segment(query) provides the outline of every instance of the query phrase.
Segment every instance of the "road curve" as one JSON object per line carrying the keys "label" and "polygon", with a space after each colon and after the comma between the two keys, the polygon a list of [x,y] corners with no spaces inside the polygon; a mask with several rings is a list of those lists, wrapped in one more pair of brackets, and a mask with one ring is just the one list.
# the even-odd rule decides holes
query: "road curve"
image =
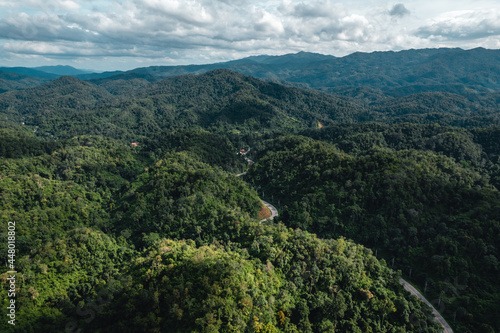
{"label": "road curve", "polygon": [[[260,221],[259,223],[261,223],[267,220],[272,220],[275,218],[274,217],[278,216],[278,212],[276,208],[268,202],[261,200],[264,205],[271,211],[271,216],[267,218]],[[254,162],[250,159],[248,157],[244,156],[245,160],[247,161],[249,165],[254,164]],[[247,174],[247,172],[242,172],[244,173],[237,174],[236,177],[239,177]],[[249,146],[247,153],[249,152],[251,148]],[[246,155],[246,152],[245,154],[242,155]]]}
{"label": "road curve", "polygon": [[[436,321],[442,325],[445,333],[453,333],[453,331],[449,325],[441,315],[423,295],[411,285],[406,281],[400,277],[399,281],[404,287],[408,291],[414,295],[428,305],[432,310]],[[276,208],[268,202],[261,200],[264,205],[270,209],[272,215],[269,218],[261,220],[259,223],[261,223],[267,220],[273,220],[277,215],[278,217],[278,212]],[[245,156],[245,158],[250,165],[254,163],[252,160]],[[246,172],[235,175],[238,177],[242,176],[246,174]]]}
{"label": "road curve", "polygon": [[[406,281],[400,277],[399,281],[404,287],[408,291],[414,295],[428,305],[432,309],[435,320],[441,324],[443,328],[445,333],[453,333],[453,331],[449,325],[441,315],[423,295],[411,285]],[[263,200],[261,200],[264,205],[269,208],[271,212],[271,216],[269,218],[261,220],[259,223],[261,223],[267,220],[272,220],[278,215],[278,211],[274,206],[267,202]],[[253,164],[254,162],[245,156],[245,158],[249,164]],[[246,174],[246,172],[235,175],[238,177],[242,176]]]}
{"label": "road curve", "polygon": [[404,287],[405,289],[414,295],[425,303],[432,309],[435,320],[443,326],[444,330],[445,333],[453,333],[453,331],[449,325],[441,315],[432,305],[423,295],[410,284],[406,281],[400,277],[399,281]]}
{"label": "road curve", "polygon": [[269,219],[269,220],[273,220],[274,218],[274,217],[278,216],[278,212],[276,208],[274,206],[269,203],[265,201],[261,200],[264,205],[271,211],[271,216],[267,218],[260,221],[260,223],[261,223]]}

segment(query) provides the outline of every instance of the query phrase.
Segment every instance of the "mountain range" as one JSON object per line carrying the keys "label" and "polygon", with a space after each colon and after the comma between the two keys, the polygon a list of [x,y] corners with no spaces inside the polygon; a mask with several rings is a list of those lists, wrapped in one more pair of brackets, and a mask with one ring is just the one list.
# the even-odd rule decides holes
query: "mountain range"
{"label": "mountain range", "polygon": [[276,56],[255,56],[227,62],[203,65],[171,66],[154,66],[134,69],[129,71],[115,71],[99,73],[92,73],[67,66],[50,66],[34,68],[0,68],[0,91],[4,91],[34,87],[63,75],[69,75],[101,85],[123,86],[125,82],[134,80],[134,85],[142,85],[175,76],[190,74],[200,74],[216,69],[227,69],[268,81],[301,88],[318,90],[349,98],[366,105],[391,99],[429,92],[439,92],[460,95],[473,104],[486,104],[492,108],[491,98],[496,101],[500,86],[500,50],[491,50],[480,48],[469,50],[442,48],[440,49],[428,49],[365,53],[358,52],[344,57],[337,57],[306,52]]}
{"label": "mountain range", "polygon": [[230,69],[248,75],[267,80],[338,93],[342,87],[368,87],[382,91],[392,96],[399,96],[422,91],[441,91],[456,92],[459,87],[465,87],[472,92],[482,92],[497,91],[500,87],[500,50],[491,50],[480,48],[469,50],[441,48],[439,49],[427,49],[365,53],[358,52],[344,57],[338,57],[306,52],[276,56],[260,55],[227,62],[203,65],[167,66],[154,66],[134,69],[129,71],[115,71],[99,73],[91,73],[68,66],[49,66],[34,68],[14,67],[16,68],[0,67],[0,71],[13,72],[27,76],[43,78],[53,78],[63,75],[75,76],[83,80],[100,79],[108,79],[112,80],[137,78],[155,81],[174,76],[186,74],[199,74],[215,69]]}
{"label": "mountain range", "polygon": [[500,89],[500,50],[490,50],[479,48],[474,50],[451,49],[428,49],[393,52],[356,53],[343,57],[336,57],[304,52],[279,56],[259,56],[221,63],[205,65],[177,66],[156,66],[136,69],[118,74],[112,72],[79,76],[83,79],[111,77],[113,80],[121,77],[131,77],[142,78],[152,81],[183,74],[197,74],[220,68],[229,69],[258,78],[336,93],[340,87],[368,87],[381,90],[391,96],[399,96],[422,91],[443,91],[456,92],[457,87],[447,88],[449,84],[464,86],[472,92],[486,92]]}
{"label": "mountain range", "polygon": [[16,90],[28,88],[36,86],[65,75],[73,76],[91,73],[91,71],[81,70],[68,66],[63,66],[59,65],[57,66],[44,66],[32,68],[22,67],[0,67],[0,93],[11,90]]}
{"label": "mountain range", "polygon": [[[230,332],[441,332],[428,307],[405,291],[398,281],[403,277],[417,286],[457,332],[499,332],[500,211],[500,83],[500,50],[427,49],[396,52],[356,53],[343,58],[303,52],[281,56],[256,56],[218,64],[140,68],[124,72],[86,73],[67,67],[1,69],[0,81],[0,214],[5,221],[16,221],[16,257],[10,261],[16,269],[16,315],[20,331],[54,332],[78,329],[95,332]],[[261,222],[267,212],[260,199],[273,203],[280,213],[273,221]],[[2,307],[8,307],[7,288],[0,291]],[[8,323],[1,321],[0,331],[8,331]],[[7,241],[0,245],[7,253]]]}

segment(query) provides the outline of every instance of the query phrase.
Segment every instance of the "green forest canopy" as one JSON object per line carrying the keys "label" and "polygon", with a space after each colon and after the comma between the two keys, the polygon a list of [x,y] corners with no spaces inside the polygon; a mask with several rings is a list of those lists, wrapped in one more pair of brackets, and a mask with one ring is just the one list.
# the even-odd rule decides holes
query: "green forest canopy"
{"label": "green forest canopy", "polygon": [[[348,99],[268,83],[228,71],[215,71],[199,76],[186,76],[135,86],[126,81],[98,84],[65,77],[34,88],[0,94],[1,137],[0,146],[0,212],[3,221],[16,220],[18,332],[69,331],[172,331],[325,332],[439,332],[427,307],[404,291],[398,280],[402,273],[430,296],[456,331],[500,331],[496,308],[500,301],[498,286],[500,230],[498,218],[500,174],[499,154],[500,130],[497,124],[498,113],[486,104],[472,104],[454,94],[424,94],[371,106]],[[258,195],[278,206],[281,216],[271,224],[257,222],[261,205]],[[239,149],[253,147],[248,156],[256,162],[243,180],[234,176],[248,167]],[[2,307],[7,305],[6,289],[2,289]],[[11,328],[3,321],[2,331]]]}

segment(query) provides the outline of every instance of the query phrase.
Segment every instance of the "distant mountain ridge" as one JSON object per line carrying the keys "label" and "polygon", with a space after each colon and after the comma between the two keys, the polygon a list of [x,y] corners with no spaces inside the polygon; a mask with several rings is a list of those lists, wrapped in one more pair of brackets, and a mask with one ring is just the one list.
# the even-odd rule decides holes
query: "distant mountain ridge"
{"label": "distant mountain ridge", "polygon": [[38,86],[49,81],[53,78],[45,77],[41,77],[24,75],[16,72],[8,71],[4,71],[0,69],[0,94],[12,90],[20,90],[24,89]]}
{"label": "distant mountain ridge", "polygon": [[58,77],[59,75],[54,74],[35,69],[36,68],[20,67],[0,67],[0,71],[6,72],[15,73],[26,76],[42,78],[49,79],[54,79]]}
{"label": "distant mountain ridge", "polygon": [[[439,49],[426,49],[365,53],[358,52],[344,57],[337,57],[306,52],[277,56],[261,55],[227,62],[203,65],[173,66],[155,66],[140,68],[124,72],[120,71],[72,75],[78,79],[87,81],[105,89],[110,93],[123,99],[125,95],[134,95],[141,90],[148,89],[152,83],[177,76],[192,74],[202,74],[213,70],[226,69],[270,82],[301,88],[319,90],[349,99],[359,106],[370,110],[370,117],[364,117],[365,120],[397,120],[396,116],[404,115],[401,121],[411,119],[419,123],[428,123],[440,118],[439,122],[447,125],[472,126],[488,123],[490,116],[496,117],[498,101],[500,101],[500,50],[491,50],[480,48],[469,50],[441,48]],[[41,71],[36,69],[15,68],[22,76],[8,74],[0,75],[0,93],[11,90],[21,90],[39,85],[61,75]],[[56,68],[41,68],[45,70],[79,73],[76,69],[56,65]],[[472,123],[461,123],[464,117],[470,120],[475,119]]]}
{"label": "distant mountain ridge", "polygon": [[294,54],[288,54],[276,56],[265,55],[257,56],[253,56],[233,61],[236,62],[243,62],[254,61],[258,63],[265,64],[305,64],[319,61],[323,61],[336,59],[336,57],[331,55],[326,55],[302,51]]}
{"label": "distant mountain ridge", "polygon": [[329,92],[353,97],[352,88],[375,89],[369,93],[378,96],[377,90],[390,97],[401,97],[416,93],[439,91],[443,92],[460,93],[466,91],[473,94],[500,91],[500,50],[495,50],[480,48],[469,50],[445,48],[437,49],[413,49],[395,52],[389,51],[366,53],[358,52],[342,57],[306,52],[277,56],[261,55],[225,62],[202,65],[168,66],[154,66],[139,68],[127,71],[112,71],[100,73],[91,73],[68,66],[47,66],[35,68],[13,67],[1,67],[0,71],[13,72],[27,76],[48,79],[53,79],[63,75],[71,75],[83,80],[94,80],[99,84],[105,81],[128,80],[139,79],[152,82],[175,76],[189,74],[200,74],[216,69],[229,69],[243,74],[270,81]]}
{"label": "distant mountain ridge", "polygon": [[0,67],[0,71],[14,73],[27,76],[43,78],[54,79],[61,76],[76,76],[80,75],[89,74],[93,71],[77,69],[71,66],[56,65],[58,66],[43,66],[31,68],[29,67]]}
{"label": "distant mountain ridge", "polygon": [[0,67],[0,93],[12,90],[20,90],[35,87],[47,82],[58,78],[62,76],[77,76],[91,73],[90,71],[77,69],[70,66],[63,66],[60,65],[56,66],[43,66],[34,68],[22,67]]}
{"label": "distant mountain ridge", "polygon": [[227,62],[203,65],[171,66],[152,66],[124,72],[109,72],[78,76],[82,79],[92,79],[109,80],[141,78],[151,82],[174,76],[188,74],[200,74],[215,69],[228,69],[262,79],[335,93],[339,93],[347,87],[368,87],[381,90],[390,96],[399,97],[414,93],[433,91],[456,92],[457,88],[449,85],[459,85],[474,93],[500,91],[500,50],[491,50],[480,48],[469,50],[441,48],[433,49],[408,50],[396,52],[390,51],[367,53],[358,52],[344,57],[337,57],[305,52],[275,56],[255,56]]}
{"label": "distant mountain ridge", "polygon": [[77,69],[71,66],[68,66],[59,65],[55,66],[47,66],[35,67],[34,69],[48,73],[50,73],[63,76],[66,75],[70,76],[74,76],[93,73],[92,71],[87,70]]}

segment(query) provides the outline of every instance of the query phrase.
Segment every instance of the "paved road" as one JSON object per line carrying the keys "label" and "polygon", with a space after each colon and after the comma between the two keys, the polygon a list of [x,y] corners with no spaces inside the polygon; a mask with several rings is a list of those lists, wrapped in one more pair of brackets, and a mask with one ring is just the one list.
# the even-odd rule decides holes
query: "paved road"
{"label": "paved road", "polygon": [[[426,298],[417,290],[411,285],[403,279],[399,279],[400,283],[403,285],[406,290],[413,294],[420,299],[429,306],[432,310],[436,321],[440,323],[443,327],[445,333],[453,333],[453,331],[449,325],[445,320]],[[278,216],[278,212],[276,208],[268,202],[261,200],[265,206],[269,208],[272,214],[269,218],[261,220],[260,223],[261,223],[269,219],[273,220],[274,217]],[[249,164],[253,164],[254,162],[245,156],[245,158]],[[238,177],[246,174],[246,172],[235,175]]]}
{"label": "paved road", "polygon": [[260,223],[261,223],[269,219],[269,220],[273,220],[274,218],[274,217],[278,216],[278,212],[276,208],[272,205],[269,203],[265,201],[261,200],[263,204],[267,207],[268,207],[271,212],[271,216],[267,218],[260,221]]}
{"label": "paved road", "polygon": [[445,320],[426,298],[417,290],[410,284],[406,281],[404,279],[400,279],[399,282],[403,285],[405,289],[420,299],[430,307],[431,307],[434,317],[435,315],[435,320],[440,323],[443,327],[445,333],[453,333],[453,331],[449,325]]}
{"label": "paved road", "polygon": [[[445,320],[426,298],[417,290],[411,285],[403,279],[399,279],[400,283],[403,285],[406,290],[413,294],[420,299],[429,306],[432,310],[436,321],[440,323],[443,327],[445,333],[453,333],[453,331],[449,325]],[[270,210],[272,214],[269,218],[261,220],[260,223],[261,223],[269,219],[271,220],[278,215],[278,211],[274,206],[267,202],[261,200]],[[253,164],[254,162],[245,156],[245,158],[249,164]],[[246,174],[246,172],[235,175],[238,177]]]}
{"label": "paved road", "polygon": [[[274,217],[278,216],[278,212],[276,208],[268,202],[261,200],[263,204],[267,207],[268,207],[271,212],[271,216],[267,218],[260,221],[260,223],[261,223],[269,219],[269,220],[273,220],[275,218]],[[245,160],[247,161],[249,165],[253,164],[254,162],[248,158],[249,157],[244,156]],[[247,174],[247,172],[243,172],[236,175],[236,177],[239,177]],[[245,155],[249,152],[251,148],[248,148],[247,152],[244,154],[242,155]]]}

